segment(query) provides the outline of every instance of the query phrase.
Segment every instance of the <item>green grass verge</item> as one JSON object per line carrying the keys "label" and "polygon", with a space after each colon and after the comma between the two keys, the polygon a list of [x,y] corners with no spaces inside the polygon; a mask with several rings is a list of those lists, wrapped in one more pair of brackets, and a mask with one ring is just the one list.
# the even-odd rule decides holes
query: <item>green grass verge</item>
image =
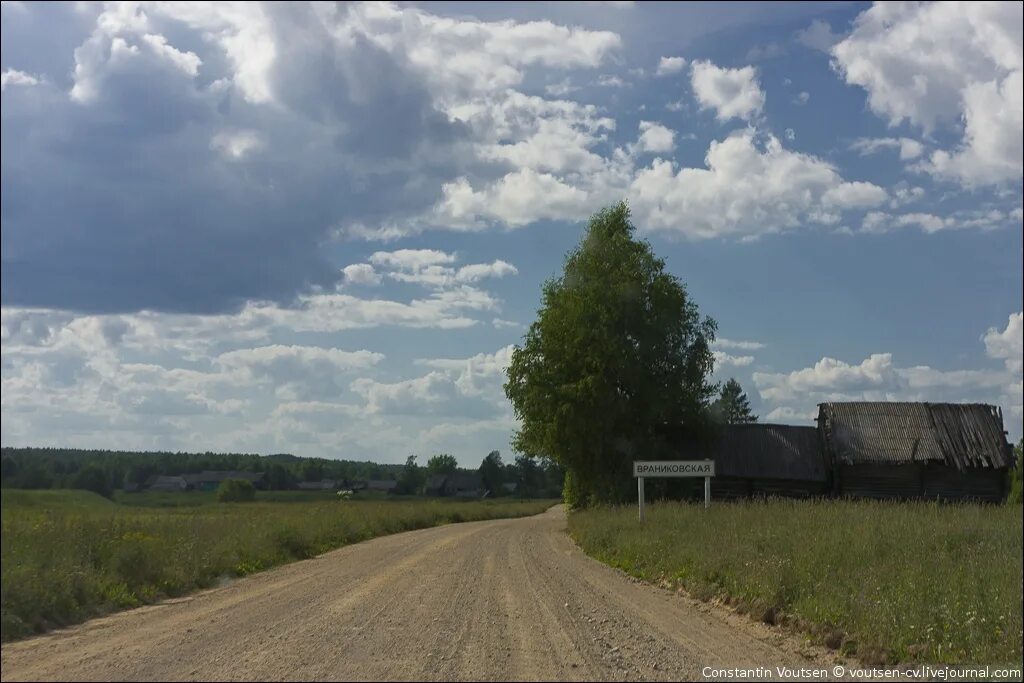
{"label": "green grass verge", "polygon": [[29,490],[3,489],[0,498],[0,506],[3,510],[12,509],[34,510],[41,511],[57,509],[66,511],[70,510],[91,511],[116,509],[115,503],[110,500],[90,491],[78,490]]}
{"label": "green grass verge", "polygon": [[1022,516],[1021,507],[830,501],[771,501],[713,505],[709,511],[688,503],[663,503],[649,506],[646,523],[639,525],[635,506],[576,511],[569,516],[569,532],[586,553],[647,581],[677,584],[703,600],[717,596],[767,622],[786,624],[872,664],[901,660],[957,664],[1020,664],[1022,656]]}
{"label": "green grass verge", "polygon": [[[218,503],[217,491],[191,491],[183,492],[147,491],[136,493],[126,493],[120,490],[113,493],[113,501],[125,506],[158,508],[173,507],[194,507]],[[286,502],[305,503],[313,501],[332,501],[338,498],[336,491],[300,491],[290,490],[272,491],[256,490],[256,502]],[[363,490],[355,493],[352,497],[352,501],[382,500],[393,501],[424,500],[421,496],[398,496],[382,491],[367,491]]]}
{"label": "green grass verge", "polygon": [[115,504],[97,495],[76,491],[4,491],[2,497],[0,625],[4,642],[80,621],[109,611],[137,606],[215,584],[222,577],[240,576],[382,535],[448,523],[537,514],[556,501],[450,501],[436,500],[358,501],[318,500],[199,505],[184,507],[134,507]]}
{"label": "green grass verge", "polygon": [[[113,496],[114,501],[124,506],[157,508],[170,507],[194,507],[218,503],[216,490],[212,491],[165,492],[157,491],[148,491],[137,493],[126,493],[122,491],[116,491]],[[256,490],[256,502],[303,502],[337,500],[337,496],[335,491],[268,491]]]}

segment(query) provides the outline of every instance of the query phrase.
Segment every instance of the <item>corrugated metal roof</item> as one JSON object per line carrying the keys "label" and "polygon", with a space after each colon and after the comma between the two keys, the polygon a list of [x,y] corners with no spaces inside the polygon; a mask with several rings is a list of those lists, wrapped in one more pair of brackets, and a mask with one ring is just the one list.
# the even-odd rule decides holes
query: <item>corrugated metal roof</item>
{"label": "corrugated metal roof", "polygon": [[935,461],[962,469],[966,467],[1006,467],[1009,463],[1001,413],[998,407],[981,404],[911,403],[905,402],[845,402],[819,404],[819,426],[836,461],[849,464],[868,463],[905,463]]}
{"label": "corrugated metal roof", "polygon": [[826,462],[819,446],[817,430],[813,427],[752,423],[754,424],[723,425],[717,428],[710,439],[699,441],[685,441],[676,445],[680,459],[711,459],[715,461],[716,476],[750,479],[768,479],[825,482],[827,478]]}

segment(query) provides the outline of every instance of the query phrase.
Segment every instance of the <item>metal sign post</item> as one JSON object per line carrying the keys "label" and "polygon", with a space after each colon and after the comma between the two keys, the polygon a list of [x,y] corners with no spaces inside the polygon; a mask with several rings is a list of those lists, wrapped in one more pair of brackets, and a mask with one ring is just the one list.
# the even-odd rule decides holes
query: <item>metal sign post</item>
{"label": "metal sign post", "polygon": [[715,474],[715,462],[710,460],[703,461],[634,461],[633,466],[633,475],[638,481],[638,496],[639,520],[642,524],[645,520],[645,494],[644,485],[645,477],[704,477],[705,510],[710,507],[710,489],[711,479]]}
{"label": "metal sign post", "polygon": [[645,521],[645,500],[644,477],[639,477],[638,481],[639,520],[641,523]]}

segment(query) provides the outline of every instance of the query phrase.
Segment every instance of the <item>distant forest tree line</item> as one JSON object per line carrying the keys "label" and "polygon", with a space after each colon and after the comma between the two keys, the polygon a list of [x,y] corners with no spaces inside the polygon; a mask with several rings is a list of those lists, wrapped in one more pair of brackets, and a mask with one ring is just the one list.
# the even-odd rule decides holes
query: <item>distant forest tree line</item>
{"label": "distant forest tree line", "polygon": [[503,493],[502,484],[515,484],[515,496],[524,497],[559,494],[561,490],[563,473],[558,464],[546,459],[534,460],[520,455],[512,464],[503,464],[499,451],[493,451],[485,457],[479,470],[461,469],[453,455],[441,454],[430,457],[425,465],[419,465],[414,455],[403,464],[381,464],[372,462],[301,457],[289,454],[262,455],[234,453],[141,452],[58,448],[23,448],[3,447],[0,459],[0,485],[4,488],[35,489],[66,488],[86,489],[109,497],[113,491],[133,484],[143,486],[157,476],[191,474],[208,470],[225,471],[264,472],[262,487],[271,490],[291,490],[299,481],[318,481],[326,479],[341,481],[396,480],[400,493],[411,494],[421,493],[425,483],[431,475],[477,472],[494,496]]}
{"label": "distant forest tree line", "polygon": [[[397,482],[396,493],[408,495],[424,493],[432,476],[477,473],[482,490],[492,497],[508,495],[525,498],[547,497],[556,498],[561,495],[565,474],[563,468],[551,458],[533,458],[523,455],[517,456],[513,463],[505,464],[499,451],[495,450],[486,455],[477,470],[459,468],[455,457],[445,453],[430,457],[424,467],[417,464],[417,456],[409,456],[396,477]],[[513,485],[510,490],[506,485]]]}

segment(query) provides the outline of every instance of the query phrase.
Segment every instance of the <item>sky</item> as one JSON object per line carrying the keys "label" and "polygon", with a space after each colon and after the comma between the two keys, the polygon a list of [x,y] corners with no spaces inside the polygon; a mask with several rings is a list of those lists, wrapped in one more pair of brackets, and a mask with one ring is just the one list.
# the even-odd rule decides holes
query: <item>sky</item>
{"label": "sky", "polygon": [[828,400],[982,401],[1000,406],[1012,441],[1022,433],[1022,3],[647,4],[643,2],[314,4],[292,3],[30,3],[2,2],[2,155],[2,445],[275,453],[394,462],[446,452],[473,467],[492,449],[508,455],[516,420],[502,390],[505,367],[539,309],[541,283],[557,274],[593,211],[626,199],[638,231],[718,328],[714,381],[737,378],[763,422],[812,425],[817,403]]}

